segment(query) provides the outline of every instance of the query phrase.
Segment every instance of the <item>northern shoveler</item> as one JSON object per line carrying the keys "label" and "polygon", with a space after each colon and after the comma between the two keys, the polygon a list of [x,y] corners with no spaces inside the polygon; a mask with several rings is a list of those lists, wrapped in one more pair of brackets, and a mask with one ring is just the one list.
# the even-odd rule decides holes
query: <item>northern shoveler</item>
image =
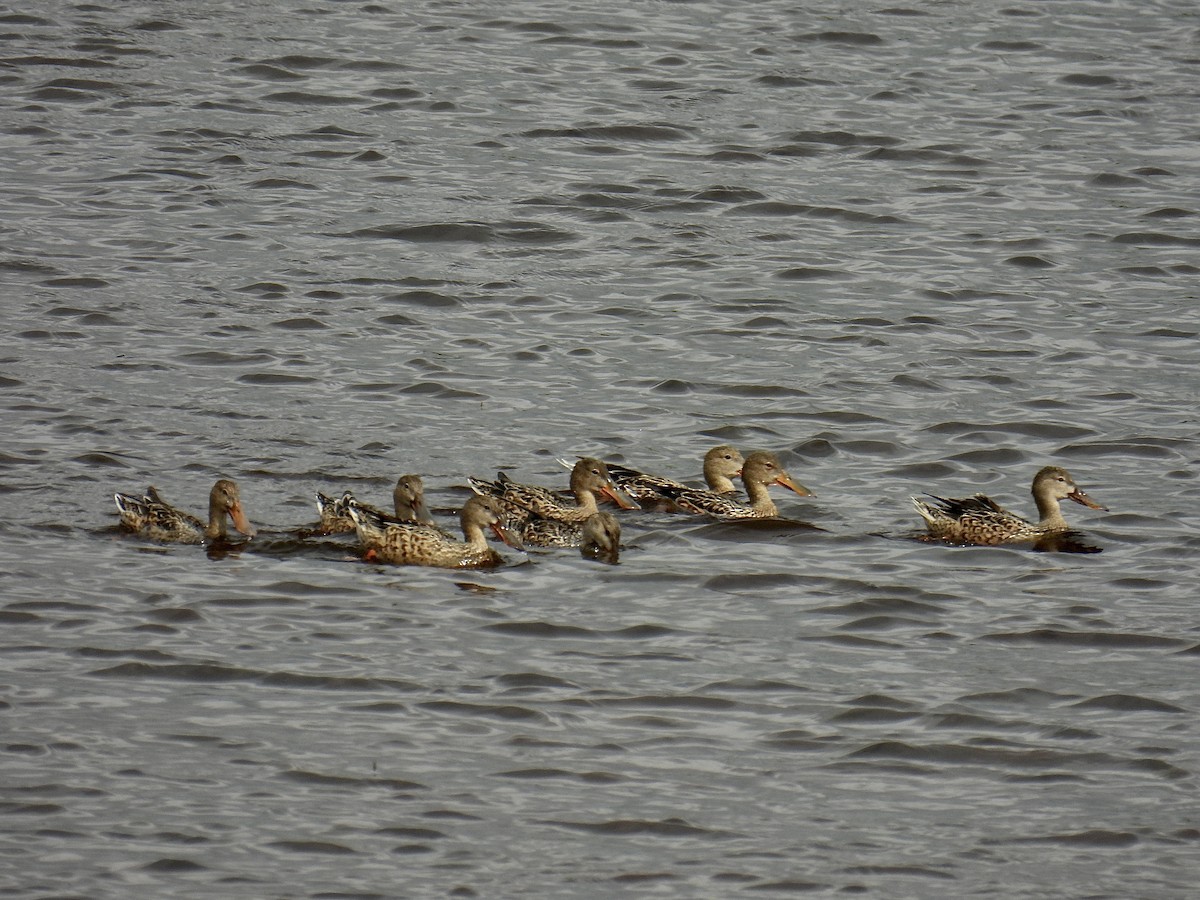
{"label": "northern shoveler", "polygon": [[152,485],[142,498],[120,493],[114,495],[121,522],[127,528],[143,536],[157,541],[187,543],[203,543],[227,539],[227,517],[231,519],[236,530],[250,538],[256,533],[245,515],[236,483],[227,478],[216,481],[210,492],[207,524],[198,518],[166,503]]}
{"label": "northern shoveler", "polygon": [[812,492],[791,478],[774,454],[764,451],[756,451],[745,457],[741,475],[749,500],[749,505],[724,494],[692,488],[675,489],[669,488],[664,490],[664,495],[686,511],[729,519],[766,518],[778,516],[779,512],[768,491],[769,486],[776,485],[788,488],[801,496],[812,496]]}
{"label": "northern shoveler", "polygon": [[597,503],[597,493],[607,497],[626,510],[640,508],[625,493],[614,485],[605,463],[595,458],[583,457],[573,466],[570,478],[570,488],[576,502],[574,506],[567,505],[553,492],[543,487],[514,482],[501,472],[494,482],[469,476],[468,483],[477,494],[495,497],[502,501],[509,527],[520,530],[533,516],[567,523],[580,524],[599,511]]}
{"label": "northern shoveler", "polygon": [[407,474],[399,477],[393,492],[394,511],[397,518],[428,524],[433,524],[434,520],[425,502],[423,481],[419,475],[413,474]]}
{"label": "northern shoveler", "polygon": [[581,546],[583,539],[583,523],[571,522],[545,518],[534,515],[528,515],[514,526],[518,532],[521,540],[525,545],[547,548],[572,548]]}
{"label": "northern shoveler", "polygon": [[[637,501],[651,501],[664,498],[663,489],[687,489],[686,485],[666,477],[647,473],[621,464],[607,463],[609,472],[615,484]],[[741,475],[744,461],[742,454],[732,446],[720,445],[709,450],[705,455],[703,463],[703,474],[709,490],[718,494],[733,495],[738,491],[731,478]]]}
{"label": "northern shoveler", "polygon": [[585,558],[598,560],[615,564],[618,560],[620,550],[621,530],[620,524],[612,513],[601,511],[586,519],[581,529],[581,537],[580,552]]}
{"label": "northern shoveler", "polygon": [[1069,499],[1089,508],[1108,511],[1106,507],[1096,502],[1077,486],[1069,473],[1059,466],[1046,466],[1037,472],[1032,483],[1032,491],[1040,518],[1035,524],[1005,509],[981,492],[968,498],[946,498],[930,495],[931,503],[916,497],[910,499],[924,521],[931,535],[947,542],[984,545],[994,545],[1012,542],[1035,541],[1049,534],[1070,529],[1060,509],[1060,500]]}
{"label": "northern shoveler", "polygon": [[481,496],[473,496],[465,503],[459,516],[464,541],[451,538],[435,526],[394,519],[362,505],[351,499],[346,506],[355,524],[359,540],[366,549],[368,559],[387,563],[448,568],[479,568],[499,565],[504,559],[488,543],[483,528],[490,528],[497,538],[518,549],[521,545],[504,526],[502,506],[495,499]]}
{"label": "northern shoveler", "polygon": [[[405,474],[399,478],[393,491],[394,515],[397,519],[433,525],[434,521],[425,503],[423,482],[420,476],[415,474]],[[335,534],[355,531],[355,525],[348,512],[348,501],[355,498],[348,490],[339,498],[334,499],[320,492],[315,493],[320,522],[317,531],[324,534]],[[388,516],[383,511],[359,502],[360,507],[369,509],[383,516]]]}
{"label": "northern shoveler", "polygon": [[519,537],[525,545],[547,548],[581,548],[587,556],[592,551],[607,554],[619,550],[620,526],[615,516],[609,512],[598,511],[582,522],[567,522],[530,515],[519,527]]}

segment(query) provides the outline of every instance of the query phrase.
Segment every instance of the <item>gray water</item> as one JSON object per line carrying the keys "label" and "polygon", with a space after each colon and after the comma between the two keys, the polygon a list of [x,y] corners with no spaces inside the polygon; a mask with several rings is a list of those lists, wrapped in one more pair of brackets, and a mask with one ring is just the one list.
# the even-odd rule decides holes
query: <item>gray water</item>
{"label": "gray water", "polygon": [[[1200,328],[1200,14],[1191,0],[911,4],[519,3],[44,2],[0,12],[0,274],[6,319],[0,361],[0,571],[2,577],[0,897],[871,897],[1172,898],[1193,896],[1200,873],[1197,723]],[[383,503],[400,472],[421,472],[438,517],[449,523],[471,474],[566,486],[557,458],[589,453],[691,480],[707,447],[770,448],[817,497],[778,496],[785,520],[734,526],[652,511],[622,513],[625,549],[614,567],[564,551],[516,553],[497,571],[451,572],[364,564],[350,539],[305,537],[316,489]],[[1087,553],[949,547],[918,541],[909,495],[986,493],[1029,515],[1032,472],[1059,463],[1111,511],[1066,510]],[[159,547],[118,531],[111,494],[148,486],[196,512],[217,476],[236,478],[257,536],[243,548]]]}

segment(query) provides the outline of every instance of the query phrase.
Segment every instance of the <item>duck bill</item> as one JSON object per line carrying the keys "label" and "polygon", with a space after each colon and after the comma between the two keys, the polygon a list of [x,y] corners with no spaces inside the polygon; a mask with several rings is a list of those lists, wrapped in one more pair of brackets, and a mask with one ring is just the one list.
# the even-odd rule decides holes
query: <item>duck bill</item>
{"label": "duck bill", "polygon": [[413,508],[413,513],[415,521],[425,524],[434,524],[435,521],[428,507],[423,499],[417,502]]}
{"label": "duck bill", "polygon": [[252,537],[256,534],[256,530],[252,527],[248,520],[240,503],[234,503],[228,510],[235,527],[239,532],[248,537]]}
{"label": "duck bill", "polygon": [[600,492],[606,497],[616,503],[620,508],[629,510],[642,508],[622,490],[612,485],[607,485],[600,488]]}
{"label": "duck bill", "polygon": [[518,550],[524,550],[524,544],[517,535],[499,523],[492,523],[490,527],[497,538],[508,546]]}
{"label": "duck bill", "polygon": [[784,474],[776,478],[775,484],[789,489],[801,496],[814,496],[813,492]]}
{"label": "duck bill", "polygon": [[1083,491],[1078,489],[1067,495],[1069,499],[1086,507],[1097,510],[1108,511],[1107,507],[1095,501]]}

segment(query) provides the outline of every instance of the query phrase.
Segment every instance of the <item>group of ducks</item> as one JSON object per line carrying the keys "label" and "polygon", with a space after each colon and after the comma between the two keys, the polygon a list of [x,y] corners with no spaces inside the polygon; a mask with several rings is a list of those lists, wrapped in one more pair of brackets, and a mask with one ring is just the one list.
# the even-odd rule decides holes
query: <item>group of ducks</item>
{"label": "group of ducks", "polygon": [[[461,541],[436,525],[426,505],[422,480],[417,474],[400,476],[393,493],[394,510],[389,513],[360,502],[348,490],[339,499],[316,493],[320,523],[313,530],[318,534],[356,533],[369,561],[454,568],[490,567],[502,563],[502,556],[488,543],[487,531],[510,547],[578,547],[584,555],[615,563],[620,549],[620,524],[614,515],[599,509],[599,498],[610,500],[623,509],[639,509],[641,504],[729,520],[773,518],[780,514],[768,490],[778,485],[806,497],[813,493],[792,478],[772,452],[756,451],[744,456],[730,445],[709,449],[702,463],[706,489],[586,456],[571,465],[570,490],[574,503],[546,487],[515,482],[501,472],[494,481],[468,477],[473,494],[460,511]],[[928,495],[928,500],[911,498],[931,537],[950,543],[988,545],[1034,541],[1069,530],[1059,503],[1065,498],[1094,509],[1107,509],[1088,496],[1062,467],[1046,466],[1035,475],[1032,488],[1040,519],[1032,523],[1006,510],[983,494],[957,499]],[[236,483],[222,478],[211,489],[207,523],[164,502],[153,486],[141,497],[119,493],[114,496],[123,526],[157,541],[200,543],[227,540],[229,520],[237,531],[250,538],[255,533],[244,511]],[[743,500],[732,479],[739,476],[747,494]]]}

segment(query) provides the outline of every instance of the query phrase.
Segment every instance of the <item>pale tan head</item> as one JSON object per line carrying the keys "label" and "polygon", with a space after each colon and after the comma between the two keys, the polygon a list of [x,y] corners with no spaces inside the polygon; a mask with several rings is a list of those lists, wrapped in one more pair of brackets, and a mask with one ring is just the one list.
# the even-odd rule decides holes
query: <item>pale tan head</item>
{"label": "pale tan head", "polygon": [[1068,499],[1089,508],[1107,511],[1106,507],[1095,501],[1076,485],[1071,475],[1063,468],[1056,466],[1046,466],[1037,472],[1033,480],[1032,493],[1040,509],[1046,500],[1051,499],[1055,502]]}
{"label": "pale tan head", "polygon": [[413,474],[400,475],[393,492],[394,507],[397,518],[431,524],[433,519],[425,502],[423,481],[419,475]]}
{"label": "pale tan head", "polygon": [[709,450],[705,455],[703,470],[706,480],[709,484],[720,483],[738,476],[742,474],[744,462],[742,454],[734,447],[727,445],[720,445]]}
{"label": "pale tan head", "polygon": [[742,470],[742,478],[749,491],[753,485],[771,486],[775,485],[782,486],[802,496],[812,496],[812,492],[794,480],[787,472],[774,454],[766,451],[756,451],[746,456]]}
{"label": "pale tan head", "polygon": [[583,494],[590,493],[604,496],[616,503],[623,509],[636,509],[641,508],[626,493],[614,485],[605,463],[598,459],[589,457],[581,457],[573,467],[570,479],[571,490],[578,502],[583,502]]}
{"label": "pale tan head", "polygon": [[246,517],[240,498],[240,493],[236,483],[228,479],[221,479],[216,482],[210,492],[209,511],[209,524],[206,532],[209,537],[223,537],[226,533],[226,515],[231,519],[236,530],[249,537],[257,533]]}
{"label": "pale tan head", "polygon": [[522,549],[523,545],[519,538],[508,529],[503,504],[497,498],[475,494],[467,500],[460,513],[460,523],[465,536],[477,531],[482,532],[486,527],[500,540],[506,544],[517,549]]}

